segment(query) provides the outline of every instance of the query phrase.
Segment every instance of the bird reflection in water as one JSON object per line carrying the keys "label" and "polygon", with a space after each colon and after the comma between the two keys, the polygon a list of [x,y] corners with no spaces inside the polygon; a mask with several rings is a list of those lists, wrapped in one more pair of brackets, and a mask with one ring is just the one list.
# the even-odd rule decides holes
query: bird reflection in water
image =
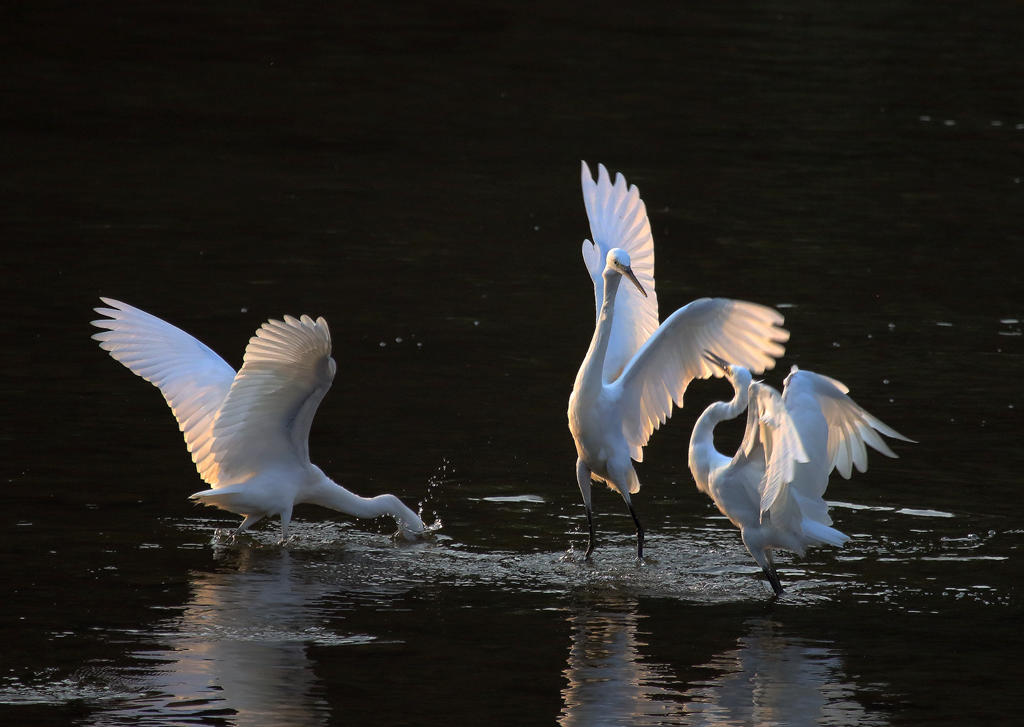
{"label": "bird reflection in water", "polygon": [[[735,640],[735,645],[696,665],[663,663],[647,656],[649,631],[639,627],[645,618],[635,602],[626,597],[576,609],[569,617],[572,634],[559,724],[565,727],[580,725],[729,725],[888,725],[884,716],[867,711],[856,699],[857,686],[844,674],[841,656],[832,643],[789,636],[771,617],[753,617],[741,623],[745,633]],[[678,654],[683,658],[694,651],[681,642]],[[706,672],[708,677],[693,679],[694,672]]]}
{"label": "bird reflection in water", "polygon": [[572,643],[564,676],[568,684],[563,690],[563,707],[559,720],[561,727],[580,726],[665,724],[665,720],[683,715],[680,693],[672,686],[671,669],[666,665],[643,660],[639,649],[645,645],[638,636],[639,615],[634,601],[614,599],[591,607],[583,607],[571,614],[568,619],[572,630]]}
{"label": "bird reflection in water", "polygon": [[330,709],[307,652],[309,644],[339,645],[369,641],[369,636],[341,636],[325,626],[327,617],[319,607],[338,587],[306,576],[287,550],[263,551],[244,548],[233,550],[230,556],[239,560],[231,570],[195,574],[192,584],[193,595],[180,616],[169,622],[166,632],[156,634],[166,645],[165,649],[135,654],[142,663],[142,697],[123,703],[120,709],[102,713],[104,722],[124,718],[136,724],[164,725],[198,721],[205,724],[284,725],[320,725],[329,722]]}
{"label": "bird reflection in water", "polygon": [[692,685],[686,692],[688,718],[682,723],[689,725],[737,725],[760,724],[863,726],[889,724],[882,715],[870,712],[856,700],[857,686],[844,674],[842,661],[832,642],[795,638],[784,633],[780,625],[769,618],[759,617],[746,621],[746,634],[738,639],[736,648],[724,651],[702,666],[716,676]]}

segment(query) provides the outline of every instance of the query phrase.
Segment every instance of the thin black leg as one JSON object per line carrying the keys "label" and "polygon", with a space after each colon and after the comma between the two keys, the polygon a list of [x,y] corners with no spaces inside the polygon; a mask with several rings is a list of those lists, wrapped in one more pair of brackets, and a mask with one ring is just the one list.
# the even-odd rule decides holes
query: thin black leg
{"label": "thin black leg", "polygon": [[585,560],[590,561],[595,545],[595,530],[593,520],[592,512],[590,508],[587,508],[587,511],[589,534],[588,546],[585,555]]}
{"label": "thin black leg", "polygon": [[784,590],[776,570],[774,567],[764,567],[763,570],[767,578],[771,584],[776,596],[781,596]]}
{"label": "thin black leg", "polygon": [[644,530],[636,514],[631,502],[627,503],[628,508],[636,527],[637,539],[637,556],[638,560],[642,560],[643,556],[644,534]]}

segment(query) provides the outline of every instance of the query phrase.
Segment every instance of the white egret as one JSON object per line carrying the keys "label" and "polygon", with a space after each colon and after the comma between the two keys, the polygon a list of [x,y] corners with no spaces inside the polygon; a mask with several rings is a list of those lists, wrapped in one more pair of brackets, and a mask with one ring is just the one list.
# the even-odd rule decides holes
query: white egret
{"label": "white egret", "polygon": [[94,309],[105,318],[91,322],[104,331],[92,335],[113,358],[160,389],[177,420],[200,476],[211,488],[192,494],[189,498],[245,517],[235,532],[240,534],[265,517],[279,516],[284,540],[295,504],[315,504],[362,518],[393,516],[404,535],[418,535],[426,530],[420,517],[391,493],[364,499],[340,486],[309,461],[308,436],[317,407],[332,384],[336,369],[326,320],[288,317],[264,323],[248,343],[241,368],[237,373],[220,356],[192,336],[153,315],[116,300],[100,298],[108,307]]}
{"label": "white egret", "polygon": [[[890,457],[898,457],[878,434],[913,442],[854,403],[842,382],[794,366],[785,380],[783,394],[760,382],[753,382],[750,372],[709,352],[706,358],[732,382],[735,393],[731,401],[712,403],[698,419],[691,436],[688,461],[698,489],[710,496],[720,511],[741,531],[742,540],[752,557],[762,568],[777,595],[783,591],[773,560],[773,549],[785,549],[802,556],[808,546],[826,544],[840,547],[850,538],[833,527],[823,495],[833,468],[848,480],[854,467],[861,472],[867,471],[867,445]],[[718,423],[738,417],[746,408],[748,413],[744,438],[732,459],[714,449],[713,430]]]}
{"label": "white egret", "polygon": [[[700,298],[677,310],[659,326],[654,279],[654,246],[645,206],[635,185],[628,186],[620,173],[613,184],[603,164],[596,182],[585,162],[581,172],[583,196],[593,239],[583,241],[583,257],[594,284],[597,313],[596,326],[588,351],[577,374],[568,407],[569,426],[577,448],[577,479],[588,518],[589,540],[585,558],[590,558],[595,543],[590,479],[602,481],[622,496],[636,525],[638,559],[643,555],[644,531],[629,497],[641,489],[632,461],[641,462],[649,435],[671,416],[673,404],[682,407],[684,390],[692,379],[711,376],[717,372],[703,358],[703,351],[709,347],[760,372],[773,366],[789,336],[779,312],[757,304],[722,298]],[[628,278],[631,284],[620,291],[622,277]]]}

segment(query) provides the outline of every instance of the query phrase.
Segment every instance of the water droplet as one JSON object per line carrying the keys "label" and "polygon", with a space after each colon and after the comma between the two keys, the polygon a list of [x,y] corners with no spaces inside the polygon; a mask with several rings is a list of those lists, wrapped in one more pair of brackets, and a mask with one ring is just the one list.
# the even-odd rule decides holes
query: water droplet
{"label": "water droplet", "polygon": [[840,343],[835,341],[833,341],[832,345],[834,348],[838,348],[840,347]]}
{"label": "water droplet", "polygon": [[387,345],[385,341],[380,341],[379,343],[379,347],[383,348],[384,347]]}
{"label": "water droplet", "polygon": [[993,120],[989,123],[994,127],[1001,127],[1004,123],[1000,120]]}
{"label": "water droplet", "polygon": [[956,121],[951,119],[948,119],[943,122],[945,126],[950,127],[954,126],[956,125]]}
{"label": "water droplet", "polygon": [[895,329],[895,323],[891,322],[887,326],[890,331],[891,331]]}
{"label": "water droplet", "polygon": [[890,382],[890,380],[886,378],[885,377],[882,381],[882,382],[884,385],[888,385]]}
{"label": "water droplet", "polygon": [[919,120],[923,122],[927,122],[931,121],[931,117],[928,115],[921,115],[920,117],[919,115]]}
{"label": "water droplet", "polygon": [[473,323],[474,326],[479,326],[479,320],[475,320]]}
{"label": "water droplet", "polygon": [[241,307],[240,310],[240,312],[244,314],[248,312],[248,308],[246,307]]}
{"label": "water droplet", "polygon": [[402,343],[403,341],[402,337],[397,337],[394,339],[396,343]]}

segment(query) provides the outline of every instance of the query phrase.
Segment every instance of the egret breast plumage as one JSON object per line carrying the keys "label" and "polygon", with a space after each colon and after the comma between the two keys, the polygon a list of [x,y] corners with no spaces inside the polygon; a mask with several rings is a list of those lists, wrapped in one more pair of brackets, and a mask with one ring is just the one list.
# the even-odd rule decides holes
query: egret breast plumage
{"label": "egret breast plumage", "polygon": [[[867,445],[890,457],[897,457],[880,435],[913,442],[856,404],[848,395],[847,387],[835,379],[794,367],[785,380],[782,394],[765,383],[753,381],[750,372],[708,351],[706,359],[729,379],[735,391],[731,401],[712,403],[698,419],[691,436],[687,460],[697,486],[741,532],[741,538],[752,557],[760,565],[777,595],[783,591],[773,560],[773,549],[784,549],[802,556],[808,546],[824,545],[841,546],[850,538],[832,526],[824,496],[831,471],[836,470],[847,480],[854,469],[867,471]],[[718,423],[737,417],[746,409],[747,417],[743,439],[735,455],[729,458],[714,447],[713,432]]]}
{"label": "egret breast plumage", "polygon": [[190,495],[192,499],[245,517],[236,532],[242,532],[265,517],[280,516],[282,537],[286,539],[294,505],[305,503],[316,504],[362,518],[390,515],[407,536],[425,532],[421,518],[392,494],[363,498],[336,484],[310,461],[308,439],[314,414],[333,381],[336,371],[329,328],[324,318],[286,317],[264,323],[249,341],[238,373],[220,356],[188,333],[142,310],[111,298],[100,298],[106,306],[94,309],[104,317],[92,323],[102,330],[92,336],[116,360],[161,390],[176,419],[198,472],[210,488]]}
{"label": "egret breast plumage", "polygon": [[602,481],[622,495],[637,528],[637,556],[642,558],[644,534],[630,497],[641,489],[632,461],[642,462],[643,449],[652,433],[670,417],[674,406],[682,406],[686,388],[692,379],[720,375],[702,356],[709,347],[760,372],[773,366],[789,336],[779,312],[766,306],[724,298],[700,298],[681,308],[659,324],[654,275],[654,245],[646,209],[635,185],[628,185],[620,173],[613,183],[606,168],[600,164],[596,181],[585,162],[581,172],[583,197],[593,239],[583,241],[583,258],[593,283],[597,318],[591,344],[576,377],[568,408],[569,427],[577,449],[577,480],[588,516],[589,538],[586,555],[589,559],[595,544],[590,480]]}

